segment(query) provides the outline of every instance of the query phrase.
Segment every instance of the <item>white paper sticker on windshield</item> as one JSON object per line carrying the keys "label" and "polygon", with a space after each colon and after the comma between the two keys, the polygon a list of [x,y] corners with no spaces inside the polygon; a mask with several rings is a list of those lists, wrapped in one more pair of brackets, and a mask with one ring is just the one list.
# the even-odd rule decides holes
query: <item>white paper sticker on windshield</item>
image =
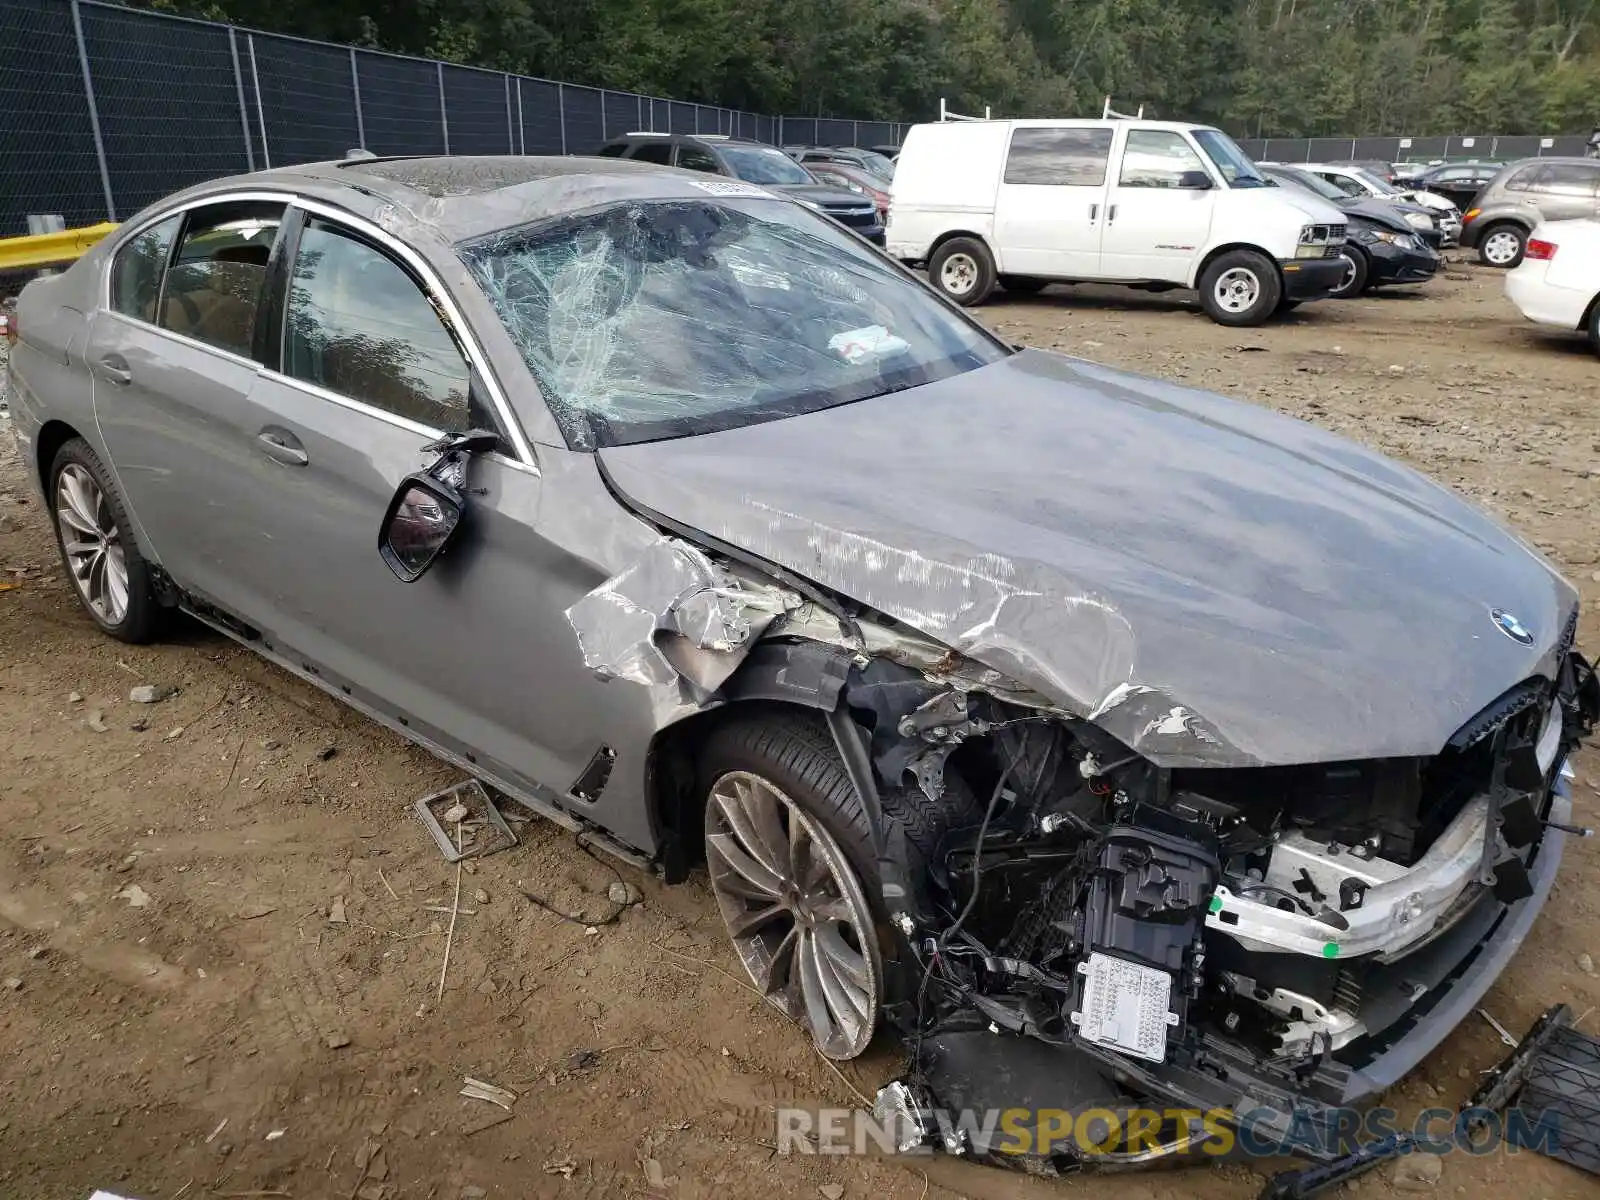
{"label": "white paper sticker on windshield", "polygon": [[850,363],[857,363],[869,357],[884,357],[908,350],[908,343],[878,324],[837,334],[830,339],[828,346]]}
{"label": "white paper sticker on windshield", "polygon": [[690,185],[706,192],[719,196],[738,197],[772,198],[772,194],[764,189],[742,181],[732,180],[706,180],[704,181],[691,181]]}

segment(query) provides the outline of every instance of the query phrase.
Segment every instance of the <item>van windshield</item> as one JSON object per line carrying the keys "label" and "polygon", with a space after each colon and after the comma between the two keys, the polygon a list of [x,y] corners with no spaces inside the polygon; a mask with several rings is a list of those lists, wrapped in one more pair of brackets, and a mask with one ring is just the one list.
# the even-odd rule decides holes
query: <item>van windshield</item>
{"label": "van windshield", "polygon": [[1263,177],[1254,163],[1232,139],[1222,132],[1212,129],[1200,129],[1193,132],[1194,138],[1224,177],[1230,187],[1237,188],[1266,187],[1274,185]]}

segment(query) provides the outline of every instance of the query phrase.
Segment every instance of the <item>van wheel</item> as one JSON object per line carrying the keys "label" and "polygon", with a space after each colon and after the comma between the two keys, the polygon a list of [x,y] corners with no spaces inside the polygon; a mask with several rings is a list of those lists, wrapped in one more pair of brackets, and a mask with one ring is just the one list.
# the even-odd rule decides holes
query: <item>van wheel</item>
{"label": "van wheel", "polygon": [[1359,249],[1347,247],[1341,256],[1346,265],[1345,273],[1339,285],[1329,293],[1331,298],[1340,299],[1353,298],[1360,295],[1366,288],[1370,269],[1365,252]]}
{"label": "van wheel", "polygon": [[1600,295],[1591,303],[1587,323],[1587,334],[1589,342],[1596,353],[1600,355]]}
{"label": "van wheel", "polygon": [[1000,277],[1000,283],[1006,291],[1017,294],[1028,295],[1040,293],[1048,284],[1049,280],[1027,276],[1005,275]]}
{"label": "van wheel", "polygon": [[996,283],[996,273],[991,254],[981,242],[970,238],[954,238],[942,244],[929,259],[928,272],[930,280],[941,293],[962,306],[976,306],[988,298]]}
{"label": "van wheel", "polygon": [[1208,316],[1219,324],[1236,327],[1261,325],[1277,310],[1283,290],[1276,265],[1262,254],[1249,250],[1234,250],[1218,256],[1203,270],[1199,284],[1200,301]]}
{"label": "van wheel", "polygon": [[1491,226],[1479,241],[1478,253],[1480,262],[1491,267],[1506,269],[1515,267],[1521,263],[1525,252],[1527,233],[1517,224],[1505,222]]}

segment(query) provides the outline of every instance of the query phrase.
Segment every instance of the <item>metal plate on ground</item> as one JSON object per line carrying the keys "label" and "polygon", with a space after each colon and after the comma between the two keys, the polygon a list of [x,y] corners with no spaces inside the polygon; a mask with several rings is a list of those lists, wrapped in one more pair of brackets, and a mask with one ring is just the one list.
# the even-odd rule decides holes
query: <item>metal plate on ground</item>
{"label": "metal plate on ground", "polygon": [[1069,1017],[1085,1040],[1154,1062],[1164,1062],[1167,1027],[1178,1024],[1178,1016],[1170,1010],[1172,976],[1168,972],[1108,955],[1093,952],[1077,969],[1084,978],[1081,1009]]}
{"label": "metal plate on ground", "polygon": [[[448,863],[484,856],[518,845],[518,839],[502,817],[488,789],[478,780],[470,779],[415,802],[414,810]],[[463,809],[460,820],[451,820],[451,809]]]}

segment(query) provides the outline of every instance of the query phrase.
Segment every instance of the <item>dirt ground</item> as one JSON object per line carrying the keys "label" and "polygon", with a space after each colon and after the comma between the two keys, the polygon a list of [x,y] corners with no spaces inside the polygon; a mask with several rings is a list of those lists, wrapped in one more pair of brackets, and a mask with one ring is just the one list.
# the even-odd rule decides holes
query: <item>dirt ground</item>
{"label": "dirt ground", "polygon": [[[218,636],[190,628],[168,644],[138,649],[104,640],[80,614],[7,436],[0,441],[0,727],[0,1198],[81,1200],[96,1186],[143,1198],[671,1197],[1094,1197],[1244,1200],[1263,1177],[1240,1165],[1051,1183],[954,1163],[776,1155],[773,1106],[856,1103],[896,1072],[897,1053],[885,1045],[837,1074],[743,984],[704,883],[672,888],[588,855],[551,825],[529,824],[522,845],[465,873],[442,999],[437,998],[457,877],[407,811],[414,798],[454,781],[451,769]],[[1417,293],[1306,306],[1287,321],[1247,332],[1215,327],[1183,299],[1080,287],[990,304],[981,314],[1007,336],[1267,404],[1375,445],[1475,497],[1547,551],[1587,597],[1579,644],[1600,650],[1596,517],[1600,515],[1600,366],[1582,342],[1526,326],[1503,297],[1499,275],[1461,265]],[[1600,979],[1579,964],[1600,953],[1600,846],[1572,843],[1552,901],[1486,1006],[1519,1034],[1549,1003],[1600,1006]],[[1596,1180],[1534,1154],[1447,1157],[1437,1193],[1551,1200],[1596,1195]],[[1390,1098],[1402,1112],[1460,1101],[1504,1050],[1486,1022],[1472,1018]],[[1599,754],[1580,760],[1576,819],[1600,825]],[[467,1075],[516,1091],[511,1111],[457,1095]],[[620,877],[644,895],[612,921],[607,888]],[[523,887],[593,922],[586,931],[528,903]],[[145,682],[179,689],[156,706],[130,704],[129,688]],[[1386,1173],[1356,1185],[1369,1198],[1391,1189]]]}

